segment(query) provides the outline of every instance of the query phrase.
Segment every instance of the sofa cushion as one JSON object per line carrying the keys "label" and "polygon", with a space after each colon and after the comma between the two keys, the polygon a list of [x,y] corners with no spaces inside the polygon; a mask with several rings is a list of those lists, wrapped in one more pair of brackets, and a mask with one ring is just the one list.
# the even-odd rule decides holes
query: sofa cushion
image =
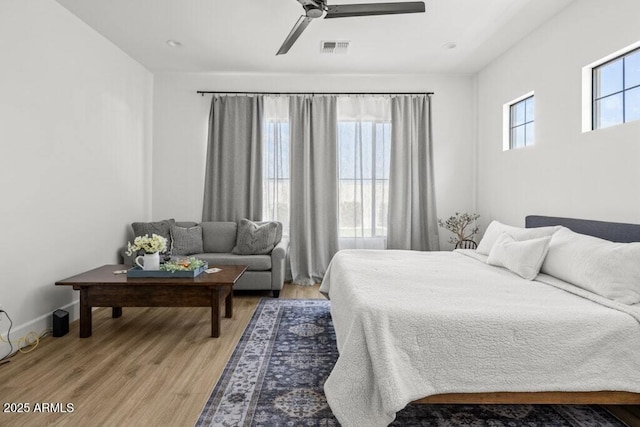
{"label": "sofa cushion", "polygon": [[276,245],[282,240],[283,234],[283,226],[281,222],[277,221],[265,221],[263,222],[258,222],[256,223],[260,225],[265,224],[269,222],[277,224],[276,225],[276,234],[275,241],[274,245]]}
{"label": "sofa cushion", "polygon": [[203,252],[208,253],[230,253],[235,246],[237,229],[237,224],[234,222],[222,222],[212,221],[210,222],[203,222],[199,225],[202,227],[203,237]]}
{"label": "sofa cushion", "polygon": [[272,251],[276,243],[278,224],[275,222],[267,222],[259,223],[251,221],[247,219],[241,219],[238,225],[236,244],[231,253],[242,255],[268,254]]}
{"label": "sofa cushion", "polygon": [[172,242],[170,232],[171,225],[175,225],[175,219],[168,219],[155,222],[135,222],[131,224],[134,234],[134,238],[140,236],[156,234],[161,236],[167,239],[167,249],[171,248]]}
{"label": "sofa cushion", "polygon": [[212,267],[223,265],[247,265],[249,271],[270,271],[272,266],[270,255],[238,255],[230,253],[202,253],[193,255],[197,258],[208,262],[209,266]]}
{"label": "sofa cushion", "polygon": [[173,225],[170,230],[172,239],[172,244],[171,255],[190,255],[203,252],[203,247],[202,228],[199,226],[195,226],[187,228]]}
{"label": "sofa cushion", "polygon": [[176,221],[174,225],[181,227],[188,228],[198,225],[200,225],[196,222],[192,221]]}

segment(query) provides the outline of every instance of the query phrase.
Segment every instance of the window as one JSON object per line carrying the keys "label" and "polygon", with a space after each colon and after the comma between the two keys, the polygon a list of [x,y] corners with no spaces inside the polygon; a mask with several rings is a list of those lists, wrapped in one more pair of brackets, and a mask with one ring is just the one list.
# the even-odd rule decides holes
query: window
{"label": "window", "polygon": [[[337,132],[338,190],[338,233],[340,248],[361,248],[382,249],[386,248],[391,136],[391,117],[390,98],[374,97],[339,97],[338,102]],[[264,97],[263,148],[263,219],[282,221],[285,233],[289,230],[289,209],[295,209],[290,200],[290,145],[288,103],[287,97]]]}
{"label": "window", "polygon": [[387,237],[387,214],[390,156],[391,123],[387,121],[342,121],[338,121],[339,201],[339,238],[374,238]]}
{"label": "window", "polygon": [[514,149],[533,145],[534,141],[534,116],[535,102],[533,94],[528,94],[523,97],[509,103],[509,110],[508,149]]}
{"label": "window", "polygon": [[640,48],[631,51],[592,68],[592,130],[600,129],[640,119]]}
{"label": "window", "polygon": [[391,138],[391,101],[390,97],[365,96],[363,97],[339,97],[337,105],[338,120],[337,137],[338,177],[338,233],[340,249],[354,248],[369,249],[386,249]]}
{"label": "window", "polygon": [[283,226],[283,232],[288,235],[289,229],[290,189],[290,143],[288,109],[288,99],[279,97],[264,97],[263,148],[263,220],[272,220],[281,222]]}
{"label": "window", "polygon": [[534,127],[535,123],[535,103],[534,92],[532,91],[521,96],[503,105],[503,151],[529,146],[534,144],[535,136],[535,131]]}

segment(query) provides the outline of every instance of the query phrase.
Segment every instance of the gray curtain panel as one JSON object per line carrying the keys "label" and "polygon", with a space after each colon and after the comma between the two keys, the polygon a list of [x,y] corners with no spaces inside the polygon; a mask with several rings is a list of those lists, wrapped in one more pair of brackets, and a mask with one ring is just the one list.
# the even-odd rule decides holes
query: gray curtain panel
{"label": "gray curtain panel", "polygon": [[202,221],[237,221],[243,218],[262,219],[262,130],[263,96],[236,96],[214,94],[212,100],[210,114],[203,211]]}
{"label": "gray curtain panel", "polygon": [[387,248],[392,249],[423,250],[439,250],[439,244],[434,185],[430,97],[426,95],[401,95],[392,98],[392,119],[389,194],[389,202]]}
{"label": "gray curtain panel", "polygon": [[312,284],[321,280],[333,256],[338,251],[337,136],[337,102],[335,96],[320,96],[302,95],[290,97],[291,177],[291,210],[290,225],[291,247],[290,253],[293,281],[300,284]]}

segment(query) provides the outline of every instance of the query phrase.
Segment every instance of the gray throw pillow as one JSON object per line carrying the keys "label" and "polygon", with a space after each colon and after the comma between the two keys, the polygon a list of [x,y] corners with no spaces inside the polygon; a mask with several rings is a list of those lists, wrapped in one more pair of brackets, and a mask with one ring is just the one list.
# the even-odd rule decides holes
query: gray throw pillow
{"label": "gray throw pillow", "polygon": [[277,229],[279,225],[275,222],[267,222],[259,223],[251,221],[247,219],[242,219],[238,224],[236,244],[231,253],[242,255],[250,255],[269,254],[273,249],[276,243]]}
{"label": "gray throw pillow", "polygon": [[172,244],[170,230],[171,226],[175,225],[175,219],[168,219],[155,222],[135,222],[131,224],[134,234],[134,238],[140,236],[148,235],[151,237],[153,233],[166,238],[167,240],[167,251],[170,249]]}
{"label": "gray throw pillow", "polygon": [[187,228],[175,226],[172,226],[170,230],[173,244],[171,254],[174,255],[190,255],[203,253],[203,247],[202,226],[196,226]]}

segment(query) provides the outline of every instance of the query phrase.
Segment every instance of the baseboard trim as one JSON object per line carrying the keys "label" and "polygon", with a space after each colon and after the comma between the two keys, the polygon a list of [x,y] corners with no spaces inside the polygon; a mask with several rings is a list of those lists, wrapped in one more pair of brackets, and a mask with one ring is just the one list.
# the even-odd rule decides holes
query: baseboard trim
{"label": "baseboard trim", "polygon": [[[32,332],[39,334],[45,330],[52,328],[52,314],[55,309],[50,312],[21,325],[13,325],[10,334],[14,352],[18,350],[16,343],[21,338]],[[4,315],[0,315],[0,327],[3,331],[0,335],[3,341],[0,342],[0,357],[5,357],[11,349],[11,346],[6,342],[9,322]],[[69,312],[69,322],[79,319],[79,301],[77,300],[58,308]]]}

